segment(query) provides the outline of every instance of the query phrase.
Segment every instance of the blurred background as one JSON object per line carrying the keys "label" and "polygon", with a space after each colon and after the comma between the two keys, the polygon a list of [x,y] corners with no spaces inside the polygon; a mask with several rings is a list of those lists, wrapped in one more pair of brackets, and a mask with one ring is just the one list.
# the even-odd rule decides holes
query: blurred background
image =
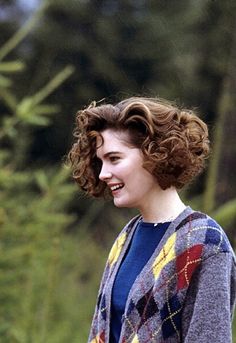
{"label": "blurred background", "polygon": [[94,100],[117,101],[133,95],[160,96],[197,110],[200,116],[209,126],[212,145],[211,156],[205,172],[190,186],[181,192],[182,198],[195,209],[204,211],[215,217],[224,228],[235,248],[236,200],[236,141],[236,2],[232,0],[180,0],[176,1],[116,0],[0,0],[0,218],[0,343],[45,343],[86,342],[99,284],[106,257],[114,239],[128,219],[135,215],[134,211],[114,208],[112,202],[94,200],[84,196],[71,179],[70,170],[64,166],[64,161],[72,143],[72,134],[76,112]]}

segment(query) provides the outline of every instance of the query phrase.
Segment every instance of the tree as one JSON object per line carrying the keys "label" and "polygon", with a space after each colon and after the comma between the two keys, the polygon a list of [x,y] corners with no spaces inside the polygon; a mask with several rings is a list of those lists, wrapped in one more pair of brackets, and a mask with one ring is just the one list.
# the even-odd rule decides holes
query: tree
{"label": "tree", "polygon": [[[95,267],[91,268],[95,255],[98,262],[103,256],[97,246],[85,236],[76,237],[67,233],[67,229],[75,222],[75,216],[68,213],[68,207],[75,193],[75,186],[68,182],[68,170],[58,166],[42,168],[34,165],[25,166],[25,158],[30,148],[33,126],[49,126],[53,115],[58,112],[58,106],[44,103],[45,99],[71,75],[74,69],[70,66],[66,67],[48,82],[48,84],[34,94],[20,99],[15,95],[12,89],[14,73],[26,70],[25,64],[21,60],[7,61],[0,60],[0,67],[0,104],[4,111],[0,127],[0,140],[1,144],[0,157],[0,186],[1,190],[0,201],[1,260],[0,295],[1,304],[0,315],[0,340],[5,343],[20,342],[73,342],[85,340],[91,315],[91,306],[85,306],[85,294],[91,293],[91,300],[95,295],[92,285],[98,280],[98,274]],[[2,60],[19,41],[19,32],[0,50]],[[28,25],[24,32],[32,28]]]}

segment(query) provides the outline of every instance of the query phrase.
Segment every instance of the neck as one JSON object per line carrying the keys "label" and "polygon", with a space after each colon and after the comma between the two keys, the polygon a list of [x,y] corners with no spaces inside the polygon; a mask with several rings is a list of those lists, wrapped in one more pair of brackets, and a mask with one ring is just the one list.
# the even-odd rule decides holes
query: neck
{"label": "neck", "polygon": [[186,207],[180,198],[175,188],[172,187],[165,190],[158,189],[158,192],[151,194],[150,198],[140,210],[140,212],[145,222],[151,222],[155,223],[160,222],[173,221]]}

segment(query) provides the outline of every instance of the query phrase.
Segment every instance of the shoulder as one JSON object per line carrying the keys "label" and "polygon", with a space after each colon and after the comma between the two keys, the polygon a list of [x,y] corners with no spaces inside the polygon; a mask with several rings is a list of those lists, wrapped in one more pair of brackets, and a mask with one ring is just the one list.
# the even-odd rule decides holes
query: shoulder
{"label": "shoulder", "polygon": [[219,253],[231,253],[235,260],[235,255],[231,245],[227,236],[225,232],[219,224],[213,218],[206,214],[201,212],[192,210],[181,222],[177,224],[175,228],[176,238],[176,246],[179,252],[187,250],[197,249],[200,251],[203,258],[206,258]]}

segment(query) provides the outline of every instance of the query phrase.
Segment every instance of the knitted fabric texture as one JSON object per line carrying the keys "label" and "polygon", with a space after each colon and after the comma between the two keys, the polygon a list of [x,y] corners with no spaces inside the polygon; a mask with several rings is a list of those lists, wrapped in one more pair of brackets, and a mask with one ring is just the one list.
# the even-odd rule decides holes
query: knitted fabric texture
{"label": "knitted fabric texture", "polygon": [[[132,286],[126,305],[125,312],[122,319],[122,329],[119,343],[126,343],[151,342],[166,343],[185,342],[184,337],[191,321],[195,305],[194,292],[189,291],[193,277],[203,265],[220,254],[231,256],[227,259],[231,285],[217,285],[226,289],[226,298],[230,298],[230,305],[224,304],[230,308],[228,312],[232,315],[235,299],[235,256],[230,244],[223,230],[212,218],[202,213],[194,211],[188,206],[170,225],[160,243]],[[101,283],[98,299],[88,342],[93,343],[109,343],[110,319],[111,291],[117,271],[131,239],[139,218],[136,217],[127,224],[118,237],[113,246],[109,255]],[[203,281],[206,283],[207,287],[211,287],[211,275],[207,275]],[[185,310],[186,303],[193,304]],[[208,342],[203,338],[200,342]],[[183,324],[183,311],[185,320]],[[224,342],[230,342],[227,338]],[[196,343],[198,341],[196,332]]]}

